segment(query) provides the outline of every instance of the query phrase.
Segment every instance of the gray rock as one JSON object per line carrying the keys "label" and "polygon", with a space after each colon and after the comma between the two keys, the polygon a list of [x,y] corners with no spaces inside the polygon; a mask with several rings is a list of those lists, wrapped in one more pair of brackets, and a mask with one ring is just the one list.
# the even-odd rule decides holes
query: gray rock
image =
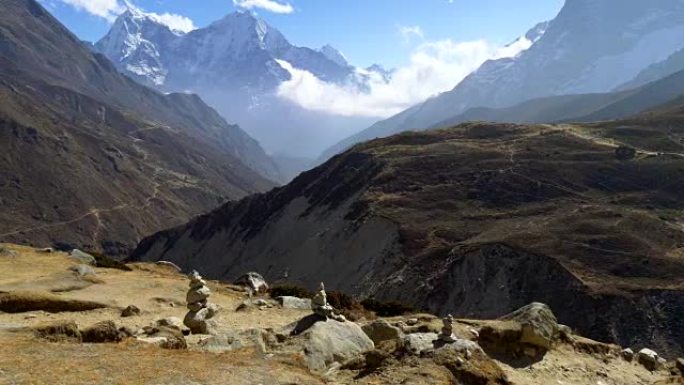
{"label": "gray rock", "polygon": [[520,323],[522,328],[522,333],[520,342],[540,347],[546,349],[550,349],[559,336],[559,328],[557,320],[550,308],[546,305],[541,303],[533,303],[501,318],[503,320],[511,320]]}
{"label": "gray rock", "polygon": [[191,311],[195,312],[199,311],[207,306],[207,302],[205,299],[205,301],[190,303],[188,303],[186,307]]}
{"label": "gray rock", "polygon": [[174,328],[180,330],[183,326],[183,322],[180,318],[176,317],[168,317],[166,318],[158,319],[155,324],[159,327],[165,327]]}
{"label": "gray rock", "polygon": [[374,343],[355,322],[340,322],[333,320],[317,322],[307,330],[296,338],[304,341],[303,346],[307,363],[310,369],[317,372],[323,372],[332,364],[336,362],[343,363],[358,356],[367,351],[374,349]]}
{"label": "gray rock", "polygon": [[634,356],[634,352],[631,348],[627,348],[623,350],[622,349],[621,355],[626,361],[630,362],[633,360]]}
{"label": "gray rock", "polygon": [[254,292],[267,292],[269,287],[264,278],[259,274],[255,272],[250,272],[243,275],[236,280],[234,284],[245,286],[250,289]]}
{"label": "gray rock", "polygon": [[363,326],[362,329],[368,336],[376,345],[384,341],[393,340],[398,340],[403,338],[404,334],[399,328],[391,325],[385,320],[379,320]]}
{"label": "gray rock", "polygon": [[93,256],[78,249],[75,249],[70,252],[69,257],[83,264],[85,264],[94,266],[96,264],[96,260]]}
{"label": "gray rock", "polygon": [[168,339],[165,337],[149,337],[137,336],[136,340],[143,343],[161,347],[167,343],[168,343]]}
{"label": "gray rock", "polygon": [[573,332],[571,328],[567,325],[559,324],[558,326],[559,336],[564,339],[568,340],[572,339]]}
{"label": "gray rock", "polygon": [[179,350],[182,349],[187,349],[187,343],[183,334],[179,329],[172,327],[160,326],[158,327],[151,327],[146,331],[145,335],[136,337],[138,341],[155,345],[167,349]]}
{"label": "gray rock", "polygon": [[217,313],[218,309],[215,305],[209,304],[208,306],[196,312],[192,311],[188,312],[183,320],[183,324],[188,327],[193,334],[214,334],[214,325],[208,321]]}
{"label": "gray rock", "polygon": [[435,348],[434,342],[438,340],[438,333],[414,333],[404,336],[403,340],[403,345],[406,350],[412,354],[419,355],[423,352]]}
{"label": "gray rock", "polygon": [[186,296],[186,301],[188,304],[206,301],[211,294],[211,290],[206,286],[202,286],[197,288],[189,290]]}
{"label": "gray rock", "polygon": [[290,296],[282,296],[277,298],[278,303],[285,309],[310,310],[311,310],[311,299],[305,298],[301,298]]}
{"label": "gray rock", "polygon": [[81,264],[73,266],[69,268],[69,270],[75,273],[78,277],[93,276],[97,275],[97,274],[93,267],[89,265]]}
{"label": "gray rock", "polygon": [[463,354],[466,358],[470,358],[473,353],[484,353],[483,349],[482,349],[478,343],[465,339],[458,339],[453,342],[446,343],[441,340],[435,341],[435,346],[436,350],[451,350]]}
{"label": "gray rock", "polygon": [[172,262],[166,261],[159,261],[155,262],[156,265],[169,267],[175,270],[180,273],[182,270],[181,268]]}
{"label": "gray rock", "polygon": [[638,362],[647,369],[651,371],[657,370],[659,366],[658,355],[655,351],[650,349],[644,348],[638,352],[637,357]]}
{"label": "gray rock", "polygon": [[260,329],[250,329],[250,330],[239,332],[238,333],[234,332],[214,336],[201,340],[198,345],[201,350],[214,353],[220,353],[250,347],[256,347],[259,351],[264,352],[266,351],[266,342],[272,336],[267,332]]}
{"label": "gray rock", "polygon": [[122,317],[127,317],[138,316],[141,314],[141,310],[137,307],[133,305],[129,305],[122,311],[121,316]]}
{"label": "gray rock", "polygon": [[675,364],[681,375],[684,376],[684,358],[678,358]]}

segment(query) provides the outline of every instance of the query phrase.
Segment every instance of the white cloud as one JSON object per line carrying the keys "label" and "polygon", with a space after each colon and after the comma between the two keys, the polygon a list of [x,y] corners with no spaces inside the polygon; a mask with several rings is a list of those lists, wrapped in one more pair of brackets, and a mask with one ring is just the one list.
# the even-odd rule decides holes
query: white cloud
{"label": "white cloud", "polygon": [[499,49],[495,58],[508,57],[515,57],[520,53],[530,48],[533,44],[533,42],[524,36],[523,36],[518,39],[512,43],[506,46]]}
{"label": "white cloud", "polygon": [[178,31],[186,33],[196,29],[196,28],[193,22],[190,18],[181,15],[166,13],[162,14],[152,13],[147,13],[145,14],[154,19],[158,22],[167,26],[174,31]]}
{"label": "white cloud", "polygon": [[291,13],[295,10],[292,5],[286,2],[281,2],[274,0],[233,0],[233,4],[237,7],[245,9],[262,9],[270,12],[283,14],[287,14]]}
{"label": "white cloud", "polygon": [[181,15],[168,13],[159,14],[152,12],[145,12],[127,0],[58,0],[77,9],[105,19],[110,23],[114,21],[116,17],[128,9],[131,9],[141,14],[143,14],[168,27],[175,31],[186,32],[196,29],[193,22],[190,18]]}
{"label": "white cloud", "polygon": [[279,60],[279,64],[291,74],[291,79],[281,84],[277,91],[279,96],[310,110],[321,111],[344,116],[357,116],[386,118],[404,110],[437,94],[451,89],[488,59],[516,56],[521,50],[529,47],[521,43],[501,48],[496,47],[483,40],[467,42],[455,42],[450,40],[421,43],[412,53],[409,64],[394,71],[389,81],[385,81],[379,73],[366,73],[369,78],[367,89],[362,89],[356,84],[341,85],[324,82],[311,73],[294,67],[287,62]]}
{"label": "white cloud", "polygon": [[85,11],[96,16],[104,18],[111,22],[116,18],[116,16],[125,11],[124,5],[117,0],[60,0],[63,2],[76,8],[77,9]]}
{"label": "white cloud", "polygon": [[406,42],[410,42],[414,36],[422,40],[424,38],[424,34],[422,28],[417,25],[415,26],[398,26],[399,33]]}

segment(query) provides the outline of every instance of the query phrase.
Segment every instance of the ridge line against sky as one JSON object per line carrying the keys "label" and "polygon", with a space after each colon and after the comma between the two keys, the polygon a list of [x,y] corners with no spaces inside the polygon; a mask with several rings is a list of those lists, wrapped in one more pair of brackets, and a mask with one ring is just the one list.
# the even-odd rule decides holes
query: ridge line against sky
{"label": "ridge line against sky", "polygon": [[336,1],[304,0],[202,0],[202,7],[190,0],[39,0],[82,40],[95,41],[106,33],[114,19],[129,6],[148,13],[157,21],[175,30],[186,32],[209,25],[223,15],[239,10],[251,11],[279,30],[295,45],[317,48],[329,44],[338,49],[349,59],[350,64],[364,68],[376,63],[395,72],[388,83],[374,78],[368,90],[362,91],[350,85],[339,85],[322,82],[311,74],[279,62],[293,78],[279,87],[277,94],[306,108],[346,116],[387,117],[439,93],[450,90],[467,75],[488,59],[515,55],[523,47],[516,44],[511,50],[501,48],[524,34],[538,22],[553,19],[563,5],[563,0],[522,0],[514,2],[507,0],[358,0]]}

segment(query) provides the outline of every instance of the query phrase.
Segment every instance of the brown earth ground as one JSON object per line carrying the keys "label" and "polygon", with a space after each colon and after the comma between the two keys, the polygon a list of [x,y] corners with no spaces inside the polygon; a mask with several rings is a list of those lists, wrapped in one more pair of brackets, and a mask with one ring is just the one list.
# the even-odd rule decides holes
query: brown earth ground
{"label": "brown earth ground", "polygon": [[[300,356],[292,354],[273,354],[249,348],[225,353],[208,353],[197,350],[198,336],[188,337],[188,351],[166,350],[136,342],[133,338],[117,344],[91,344],[68,342],[47,342],[34,337],[26,328],[56,321],[75,321],[81,329],[107,319],[136,330],[165,317],[183,317],[185,313],[184,300],[188,279],[172,269],[144,263],[129,265],[133,271],[96,268],[98,278],[83,282],[65,272],[76,263],[63,253],[42,253],[30,248],[0,243],[1,248],[17,253],[0,253],[0,293],[30,290],[48,292],[65,299],[98,302],[109,307],[89,311],[52,313],[37,311],[11,314],[0,312],[0,384],[238,384],[453,384],[455,379],[447,369],[431,360],[417,358],[386,365],[370,373],[348,370],[341,370],[325,375],[310,373]],[[613,353],[605,353],[611,347],[586,340],[584,344],[563,344],[550,351],[539,362],[523,364],[494,359],[513,385],[643,385],[679,383],[666,369],[652,373],[635,363],[626,362]],[[260,311],[235,312],[236,307],[246,299],[245,293],[233,286],[213,281],[208,284],[214,292],[210,300],[223,308],[216,318],[220,332],[261,328],[280,328],[306,315],[308,311],[273,308]],[[458,320],[458,335],[468,335],[468,329],[496,323],[492,321]],[[423,329],[439,330],[439,320],[429,315],[420,315]],[[129,305],[135,305],[144,311],[141,316],[120,318],[121,309]],[[389,322],[401,320],[390,317]]]}

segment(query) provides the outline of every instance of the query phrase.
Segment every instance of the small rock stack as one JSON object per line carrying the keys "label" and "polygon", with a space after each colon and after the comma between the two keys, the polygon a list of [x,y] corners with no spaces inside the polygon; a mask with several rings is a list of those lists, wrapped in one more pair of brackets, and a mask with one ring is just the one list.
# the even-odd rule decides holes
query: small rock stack
{"label": "small rock stack", "polygon": [[185,317],[183,322],[190,330],[194,334],[210,334],[210,325],[209,320],[214,317],[218,310],[216,305],[208,303],[208,298],[211,294],[210,289],[206,286],[206,282],[202,278],[197,271],[193,271],[189,276],[190,282],[190,287],[186,297],[188,312]]}
{"label": "small rock stack", "polygon": [[320,317],[326,320],[330,318],[340,322],[346,322],[346,318],[340,314],[336,314],[333,307],[327,302],[327,292],[326,294],[324,283],[321,282],[319,290],[313,297],[311,301],[311,307],[314,313]]}
{"label": "small rock stack", "polygon": [[453,328],[454,318],[450,313],[447,317],[443,318],[442,323],[443,321],[443,326],[439,335],[439,340],[448,343],[456,342],[457,339],[453,332]]}

